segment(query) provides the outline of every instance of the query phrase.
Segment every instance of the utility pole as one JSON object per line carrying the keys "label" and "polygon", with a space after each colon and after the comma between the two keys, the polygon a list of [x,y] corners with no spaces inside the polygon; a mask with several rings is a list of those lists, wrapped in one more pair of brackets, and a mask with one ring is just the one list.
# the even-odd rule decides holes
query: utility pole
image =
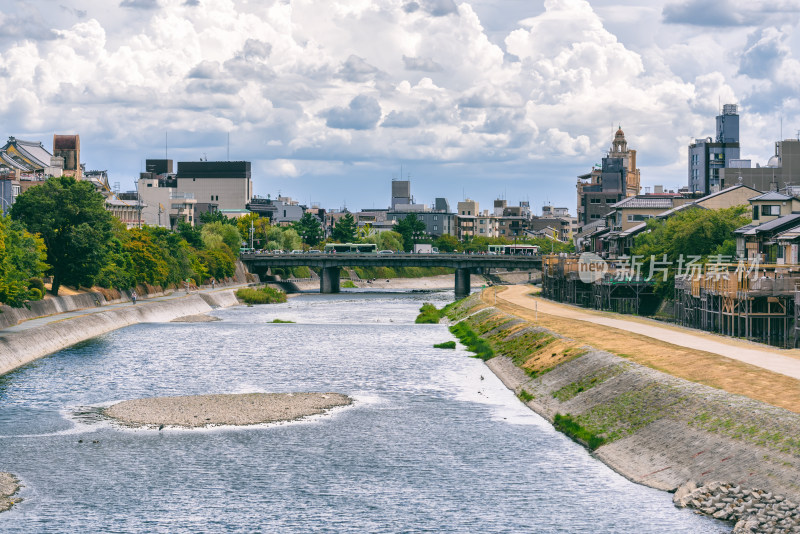
{"label": "utility pole", "polygon": [[254,240],[254,224],[252,219],[251,218],[250,237],[250,247],[251,251],[253,250],[254,246],[253,242]]}

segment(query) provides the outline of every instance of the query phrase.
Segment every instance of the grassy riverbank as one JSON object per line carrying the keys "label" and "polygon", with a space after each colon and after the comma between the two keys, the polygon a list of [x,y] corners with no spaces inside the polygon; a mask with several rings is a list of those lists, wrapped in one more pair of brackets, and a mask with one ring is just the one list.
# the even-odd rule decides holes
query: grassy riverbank
{"label": "grassy riverbank", "polygon": [[[444,309],[446,316],[453,322],[459,338],[468,331],[466,346],[479,340],[486,345],[481,353],[490,368],[530,407],[551,421],[556,428],[593,451],[597,457],[632,480],[660,489],[673,490],[690,480],[699,485],[717,480],[728,481],[800,499],[800,415],[768,404],[672,376],[589,346],[492,307],[474,295]],[[753,512],[744,507],[740,512],[732,511],[724,517],[733,520],[746,519]]]}

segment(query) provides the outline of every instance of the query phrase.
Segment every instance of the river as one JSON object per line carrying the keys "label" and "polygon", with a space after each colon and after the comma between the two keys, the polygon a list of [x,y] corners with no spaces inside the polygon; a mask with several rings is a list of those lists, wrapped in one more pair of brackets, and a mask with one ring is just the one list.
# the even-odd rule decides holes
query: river
{"label": "river", "polygon": [[[609,469],[521,404],[483,364],[463,350],[438,350],[432,344],[452,339],[445,326],[412,324],[423,301],[445,304],[453,293],[367,293],[355,291],[336,295],[305,294],[285,304],[215,310],[220,322],[144,324],[119,330],[56,353],[0,378],[0,471],[9,471],[21,478],[23,502],[0,516],[0,532],[426,532],[707,533],[730,532],[730,526],[672,507],[671,495],[631,483]],[[241,428],[134,430],[117,427],[95,414],[98,407],[129,398],[188,394],[335,390],[355,397],[355,405],[301,422]],[[297,324],[270,324],[277,317]]]}

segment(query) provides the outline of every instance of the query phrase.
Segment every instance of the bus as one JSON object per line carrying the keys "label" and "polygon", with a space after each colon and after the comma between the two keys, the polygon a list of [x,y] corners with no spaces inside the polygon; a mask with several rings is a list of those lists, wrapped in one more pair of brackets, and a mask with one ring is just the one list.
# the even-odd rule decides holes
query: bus
{"label": "bus", "polygon": [[538,255],[540,247],[538,245],[522,244],[515,244],[513,245],[488,245],[488,251],[490,254],[505,255]]}
{"label": "bus", "polygon": [[330,243],[325,245],[324,249],[324,253],[328,254],[337,253],[364,254],[368,254],[377,253],[377,245],[370,243],[362,243],[358,244],[354,243]]}

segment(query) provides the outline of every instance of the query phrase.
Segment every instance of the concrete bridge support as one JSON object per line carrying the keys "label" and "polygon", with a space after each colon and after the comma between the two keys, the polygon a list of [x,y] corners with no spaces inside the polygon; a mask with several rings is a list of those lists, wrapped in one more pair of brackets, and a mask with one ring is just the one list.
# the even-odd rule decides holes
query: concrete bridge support
{"label": "concrete bridge support", "polygon": [[468,296],[470,293],[470,269],[466,268],[457,268],[455,272],[455,297],[458,299]]}
{"label": "concrete bridge support", "polygon": [[321,269],[320,286],[320,293],[326,294],[329,293],[340,293],[340,267],[333,266],[335,267],[324,267]]}

